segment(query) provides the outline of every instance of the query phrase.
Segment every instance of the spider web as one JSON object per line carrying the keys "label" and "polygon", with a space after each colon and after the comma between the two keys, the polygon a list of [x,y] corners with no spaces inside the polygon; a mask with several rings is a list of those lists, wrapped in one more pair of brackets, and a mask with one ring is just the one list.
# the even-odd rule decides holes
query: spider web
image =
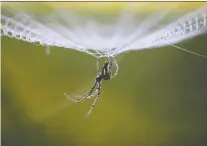
{"label": "spider web", "polygon": [[[151,32],[150,28],[154,26],[153,25],[149,25],[152,21],[153,20],[149,19],[141,23],[137,30],[139,32],[134,32],[134,37],[128,42],[119,46],[120,49],[118,49],[114,51],[114,55],[116,55],[129,50],[134,50],[149,49],[166,46],[170,45],[175,46],[177,45],[172,45],[187,39],[192,38],[198,35],[205,33],[207,33],[207,7],[206,5],[202,7],[177,19],[173,22],[165,25],[158,29]],[[159,18],[155,21],[160,21]]]}
{"label": "spider web", "polygon": [[169,22],[165,22],[166,17],[172,16],[172,10],[161,9],[161,10],[149,15],[145,18],[136,14],[128,8],[123,10],[115,19],[108,21],[103,21],[87,17],[81,16],[74,12],[57,9],[54,13],[46,16],[36,17],[28,13],[14,10],[11,15],[1,14],[1,36],[6,36],[32,43],[36,43],[48,47],[60,47],[77,50],[88,54],[98,58],[103,57],[116,56],[121,53],[128,51],[154,48],[171,45],[207,32],[207,8],[205,3],[205,5],[192,12],[185,14],[181,17],[172,18]]}

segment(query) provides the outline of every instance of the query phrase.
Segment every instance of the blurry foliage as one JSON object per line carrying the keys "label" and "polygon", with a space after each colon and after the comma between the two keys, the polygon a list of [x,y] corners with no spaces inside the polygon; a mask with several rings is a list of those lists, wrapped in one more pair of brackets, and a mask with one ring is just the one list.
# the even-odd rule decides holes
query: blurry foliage
{"label": "blurry foliage", "polygon": [[[60,48],[51,48],[51,56],[46,56],[44,47],[31,44],[5,37],[2,37],[2,144],[7,145],[23,146],[58,145],[143,145],[185,145],[202,144],[206,143],[206,108],[205,104],[207,100],[207,77],[206,79],[207,70],[206,65],[207,61],[202,58],[183,52],[172,47],[132,52],[127,53],[119,60],[120,68],[120,72],[117,77],[113,80],[103,82],[102,91],[100,99],[90,118],[85,119],[83,116],[87,111],[92,101],[87,99],[84,103],[78,105],[70,103],[63,95],[64,91],[70,94],[81,94],[89,89],[96,74],[96,59],[90,56],[77,51]],[[182,46],[203,54],[207,54],[206,48],[206,36],[201,36],[178,45]]]}

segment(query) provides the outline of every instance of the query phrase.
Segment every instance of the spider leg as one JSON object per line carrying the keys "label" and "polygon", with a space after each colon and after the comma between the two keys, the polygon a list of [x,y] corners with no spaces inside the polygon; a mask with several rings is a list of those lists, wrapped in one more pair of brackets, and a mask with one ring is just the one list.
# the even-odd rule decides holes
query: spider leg
{"label": "spider leg", "polygon": [[[97,95],[98,91],[97,88],[95,92],[93,92],[93,94],[87,96],[86,98],[90,99]],[[79,99],[83,97],[84,96],[74,96],[74,98]]]}
{"label": "spider leg", "polygon": [[113,62],[115,63],[116,69],[115,73],[110,77],[113,78],[118,74],[119,70],[119,66],[115,59],[113,57]]}
{"label": "spider leg", "polygon": [[94,97],[98,94],[98,90],[96,88],[96,91],[92,94],[86,97],[90,99]]}
{"label": "spider leg", "polygon": [[93,109],[94,108],[96,103],[98,100],[100,96],[101,85],[101,81],[99,82],[98,83],[97,92],[97,96],[93,103],[92,104],[90,108],[90,109],[86,115],[87,118],[91,113]]}
{"label": "spider leg", "polygon": [[[97,89],[94,93],[93,91],[93,94],[87,96],[86,98],[88,98],[88,99],[92,98],[97,95]],[[75,99],[79,99],[83,97],[84,96],[74,96]]]}
{"label": "spider leg", "polygon": [[[96,80],[93,86],[87,93],[82,96],[80,100],[76,100],[72,98],[65,93],[64,93],[66,97],[70,100],[72,101],[70,102],[78,103],[82,102],[82,101],[92,94],[92,92],[94,89],[97,83],[97,82]],[[94,96],[95,96],[95,95],[94,94]]]}

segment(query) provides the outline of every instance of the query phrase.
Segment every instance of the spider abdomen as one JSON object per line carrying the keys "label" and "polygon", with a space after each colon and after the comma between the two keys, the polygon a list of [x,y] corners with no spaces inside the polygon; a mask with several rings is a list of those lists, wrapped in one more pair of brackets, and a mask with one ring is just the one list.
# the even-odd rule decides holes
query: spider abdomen
{"label": "spider abdomen", "polygon": [[103,78],[105,80],[110,80],[111,79],[109,75],[104,75]]}

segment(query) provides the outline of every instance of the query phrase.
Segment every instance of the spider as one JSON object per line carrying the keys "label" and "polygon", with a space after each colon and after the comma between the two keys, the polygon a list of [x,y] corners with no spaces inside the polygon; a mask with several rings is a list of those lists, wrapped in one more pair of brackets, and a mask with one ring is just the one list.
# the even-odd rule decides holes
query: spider
{"label": "spider", "polygon": [[[87,114],[86,115],[86,116],[90,115],[92,111],[95,106],[96,103],[100,96],[101,88],[101,84],[102,80],[110,80],[114,78],[118,73],[119,67],[115,59],[113,57],[113,63],[111,59],[112,58],[108,58],[105,62],[100,72],[98,72],[98,74],[92,87],[88,92],[83,95],[84,96],[79,97],[80,99],[81,100],[76,100],[72,98],[68,95],[65,93],[64,93],[66,97],[72,101],[72,102],[76,103],[80,103],[86,99],[87,98],[92,98],[96,96],[97,94],[97,96],[91,106]],[[114,62],[116,67],[116,71],[113,75],[112,72],[112,68]],[[97,85],[96,91],[93,93],[94,90],[96,86]],[[109,59],[109,62],[106,61]]]}

